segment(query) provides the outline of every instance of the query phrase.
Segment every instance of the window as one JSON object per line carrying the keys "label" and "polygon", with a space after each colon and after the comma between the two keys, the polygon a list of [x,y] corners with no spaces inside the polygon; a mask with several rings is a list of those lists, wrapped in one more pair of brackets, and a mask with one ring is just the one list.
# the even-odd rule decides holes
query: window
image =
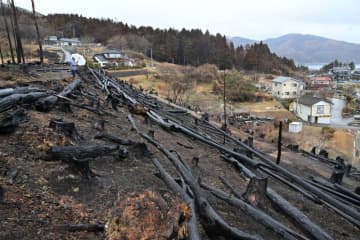
{"label": "window", "polygon": [[295,91],[293,91],[293,95],[295,96],[297,92]]}
{"label": "window", "polygon": [[293,87],[297,87],[297,83],[293,83]]}
{"label": "window", "polygon": [[277,94],[280,95],[280,91],[279,90]]}
{"label": "window", "polygon": [[286,94],[287,96],[290,95],[290,92],[285,92],[285,96]]}
{"label": "window", "polygon": [[318,105],[317,108],[317,114],[324,114],[324,112],[325,106],[323,105]]}
{"label": "window", "polygon": [[286,86],[286,84],[283,84],[283,86]]}

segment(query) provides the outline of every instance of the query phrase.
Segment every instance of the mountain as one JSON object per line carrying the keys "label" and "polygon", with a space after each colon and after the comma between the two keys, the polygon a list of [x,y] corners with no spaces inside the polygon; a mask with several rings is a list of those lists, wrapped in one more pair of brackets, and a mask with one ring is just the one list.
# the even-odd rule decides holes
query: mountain
{"label": "mountain", "polygon": [[[288,58],[294,59],[294,61],[301,64],[308,63],[328,63],[336,59],[343,62],[352,62],[360,63],[360,44],[349,43],[347,42],[335,40],[313,35],[293,34],[288,34],[283,36],[264,40],[264,42],[269,46],[270,50],[280,56],[284,56]],[[237,46],[234,42],[235,47]]]}
{"label": "mountain", "polygon": [[230,39],[233,43],[235,47],[240,46],[240,45],[244,46],[248,44],[252,44],[258,42],[257,40],[247,39],[249,38],[237,37],[231,37]]}

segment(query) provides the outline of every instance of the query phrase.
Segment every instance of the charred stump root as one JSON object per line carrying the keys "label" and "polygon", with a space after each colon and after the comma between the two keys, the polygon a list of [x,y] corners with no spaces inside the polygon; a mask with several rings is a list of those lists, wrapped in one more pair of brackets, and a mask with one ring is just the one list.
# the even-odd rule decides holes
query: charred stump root
{"label": "charred stump root", "polygon": [[18,109],[14,111],[9,113],[1,114],[0,117],[0,134],[6,134],[14,132],[21,122],[23,122],[27,120],[27,116],[24,110],[25,109]]}
{"label": "charred stump root", "polygon": [[104,131],[105,127],[105,123],[106,121],[102,119],[98,120],[93,123],[92,122],[92,127],[97,130],[100,131]]}
{"label": "charred stump root", "polygon": [[265,178],[256,176],[251,178],[243,197],[249,203],[254,206],[259,206],[257,207],[264,208],[266,205],[267,201],[266,197],[267,185],[267,178]]}
{"label": "charred stump root", "polygon": [[49,124],[49,128],[51,128],[58,132],[63,133],[64,133],[65,136],[75,141],[80,141],[84,139],[80,136],[80,135],[76,129],[75,124],[72,122],[65,122],[61,119],[51,119]]}
{"label": "charred stump root", "polygon": [[67,96],[80,85],[81,81],[80,79],[77,79],[65,87],[58,95],[59,97],[58,97],[56,96],[50,96],[43,98],[39,99],[36,104],[36,108],[38,111],[42,111],[47,112],[51,110],[55,105],[60,97],[61,97],[65,97]]}

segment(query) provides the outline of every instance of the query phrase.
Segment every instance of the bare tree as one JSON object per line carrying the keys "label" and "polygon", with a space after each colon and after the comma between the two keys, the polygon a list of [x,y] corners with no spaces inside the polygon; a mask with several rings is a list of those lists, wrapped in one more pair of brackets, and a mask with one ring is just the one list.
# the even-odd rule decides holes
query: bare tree
{"label": "bare tree", "polygon": [[17,57],[18,63],[22,63],[21,62],[25,63],[25,61],[23,51],[22,43],[20,34],[19,27],[17,19],[17,13],[16,8],[14,2],[14,0],[10,0],[10,4],[12,11],[13,18],[14,24],[14,29],[17,46]]}
{"label": "bare tree", "polygon": [[36,29],[37,37],[37,39],[39,46],[40,63],[42,64],[43,62],[43,51],[42,46],[41,39],[39,31],[39,29],[36,16],[34,0],[31,0],[32,4],[32,7],[33,17]]}
{"label": "bare tree", "polygon": [[7,20],[5,13],[5,8],[2,0],[1,0],[0,4],[1,4],[2,13],[4,20],[6,30],[7,34],[8,41],[11,55],[12,62],[14,65],[15,61],[13,50],[12,43],[10,35],[9,28]]}

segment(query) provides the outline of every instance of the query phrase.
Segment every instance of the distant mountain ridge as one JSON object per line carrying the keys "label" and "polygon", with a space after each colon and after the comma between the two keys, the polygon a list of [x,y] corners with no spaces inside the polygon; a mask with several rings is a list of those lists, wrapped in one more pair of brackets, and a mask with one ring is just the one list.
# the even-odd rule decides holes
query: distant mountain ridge
{"label": "distant mountain ridge", "polygon": [[[343,62],[351,62],[360,63],[360,44],[348,43],[349,42],[335,40],[313,35],[295,34],[289,34],[276,38],[272,38],[262,41],[269,46],[270,50],[280,56],[284,56],[288,58],[292,58],[296,62],[300,64],[311,63],[313,64],[318,63],[328,63],[336,59]],[[239,41],[240,37],[234,37],[230,39],[233,41],[235,47],[242,45],[251,44],[257,42],[256,40],[246,39],[248,41]]]}

